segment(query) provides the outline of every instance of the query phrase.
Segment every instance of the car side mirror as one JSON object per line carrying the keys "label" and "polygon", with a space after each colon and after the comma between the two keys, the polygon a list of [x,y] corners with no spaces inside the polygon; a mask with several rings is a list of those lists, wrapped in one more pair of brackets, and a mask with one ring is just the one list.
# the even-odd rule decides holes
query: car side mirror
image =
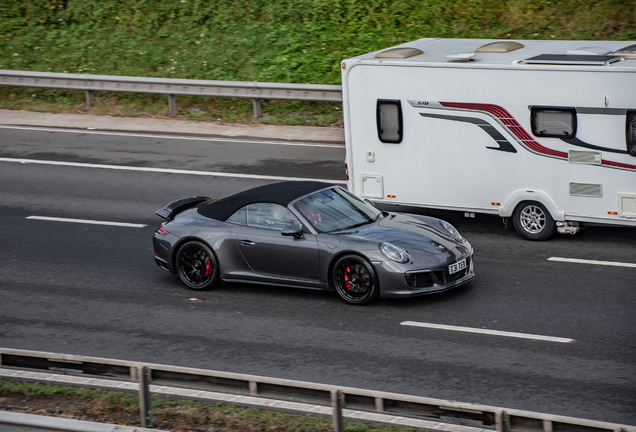
{"label": "car side mirror", "polygon": [[303,233],[301,228],[295,225],[287,225],[280,233],[284,236],[292,236],[299,239],[303,237]]}

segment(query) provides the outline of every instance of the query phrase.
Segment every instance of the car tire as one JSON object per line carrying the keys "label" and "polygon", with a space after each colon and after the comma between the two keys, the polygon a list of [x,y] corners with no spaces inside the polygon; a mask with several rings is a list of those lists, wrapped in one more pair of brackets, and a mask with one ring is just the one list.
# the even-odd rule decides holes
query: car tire
{"label": "car tire", "polygon": [[513,214],[513,222],[515,229],[520,236],[527,240],[540,241],[547,240],[555,233],[556,229],[555,221],[551,216],[544,205],[540,203],[532,201],[526,201],[519,204],[516,208]]}
{"label": "car tire", "polygon": [[178,274],[183,283],[193,290],[206,290],[214,287],[218,284],[219,274],[219,269],[217,260],[212,250],[206,245],[198,241],[188,241],[180,247],[177,253],[175,263]]}
{"label": "car tire", "polygon": [[379,298],[379,284],[373,268],[368,261],[357,255],[350,254],[339,257],[332,267],[331,276],[331,282],[333,287],[342,299],[351,304],[358,305],[362,305],[371,303]]}

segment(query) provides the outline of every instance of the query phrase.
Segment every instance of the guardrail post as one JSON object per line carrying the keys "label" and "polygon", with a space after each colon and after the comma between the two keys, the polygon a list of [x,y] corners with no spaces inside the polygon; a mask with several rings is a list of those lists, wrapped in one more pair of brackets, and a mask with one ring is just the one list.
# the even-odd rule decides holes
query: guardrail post
{"label": "guardrail post", "polygon": [[257,120],[261,118],[261,104],[260,99],[252,99],[253,105],[253,117],[256,121]]}
{"label": "guardrail post", "polygon": [[86,97],[86,101],[87,109],[89,109],[93,106],[94,102],[94,91],[92,90],[86,90],[85,93]]}
{"label": "guardrail post", "polygon": [[169,107],[169,112],[173,114],[177,112],[176,96],[174,95],[168,95]]}
{"label": "guardrail post", "polygon": [[139,394],[139,410],[141,423],[141,427],[145,428],[148,427],[148,418],[150,414],[151,408],[150,394],[149,387],[149,370],[147,366],[142,366],[138,368]]}
{"label": "guardrail post", "polygon": [[496,431],[499,432],[506,432],[510,431],[510,423],[509,416],[507,412],[503,410],[500,411],[495,413],[496,427]]}
{"label": "guardrail post", "polygon": [[331,400],[333,411],[333,426],[334,432],[344,432],[343,414],[342,410],[343,406],[343,395],[341,390],[333,390],[331,393]]}

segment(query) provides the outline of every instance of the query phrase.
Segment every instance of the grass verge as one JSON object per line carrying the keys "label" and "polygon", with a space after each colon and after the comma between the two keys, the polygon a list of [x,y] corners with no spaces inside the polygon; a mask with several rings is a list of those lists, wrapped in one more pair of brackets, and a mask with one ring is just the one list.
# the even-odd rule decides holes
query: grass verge
{"label": "grass verge", "polygon": [[[307,414],[293,414],[261,409],[239,407],[221,403],[202,402],[173,396],[152,395],[152,413],[148,420],[154,428],[179,432],[191,431],[196,432],[220,431],[279,432],[326,432],[332,430],[331,419]],[[0,380],[0,410],[133,426],[140,426],[138,397],[134,393],[110,391],[83,387],[78,388],[57,385],[5,380]],[[414,432],[421,429],[404,428],[345,421],[345,430],[352,432]]]}

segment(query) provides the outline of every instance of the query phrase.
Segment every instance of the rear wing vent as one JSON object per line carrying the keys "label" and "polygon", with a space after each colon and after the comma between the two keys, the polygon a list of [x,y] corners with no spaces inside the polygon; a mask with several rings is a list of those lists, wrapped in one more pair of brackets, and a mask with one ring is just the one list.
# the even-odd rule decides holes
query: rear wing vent
{"label": "rear wing vent", "polygon": [[165,219],[171,219],[179,213],[195,206],[206,201],[210,200],[210,198],[201,196],[193,196],[180,199],[167,204],[162,207],[156,211],[157,215]]}
{"label": "rear wing vent", "polygon": [[523,60],[523,63],[530,64],[541,64],[564,65],[602,66],[605,66],[621,60],[623,56],[615,55],[585,55],[563,54],[543,54]]}

